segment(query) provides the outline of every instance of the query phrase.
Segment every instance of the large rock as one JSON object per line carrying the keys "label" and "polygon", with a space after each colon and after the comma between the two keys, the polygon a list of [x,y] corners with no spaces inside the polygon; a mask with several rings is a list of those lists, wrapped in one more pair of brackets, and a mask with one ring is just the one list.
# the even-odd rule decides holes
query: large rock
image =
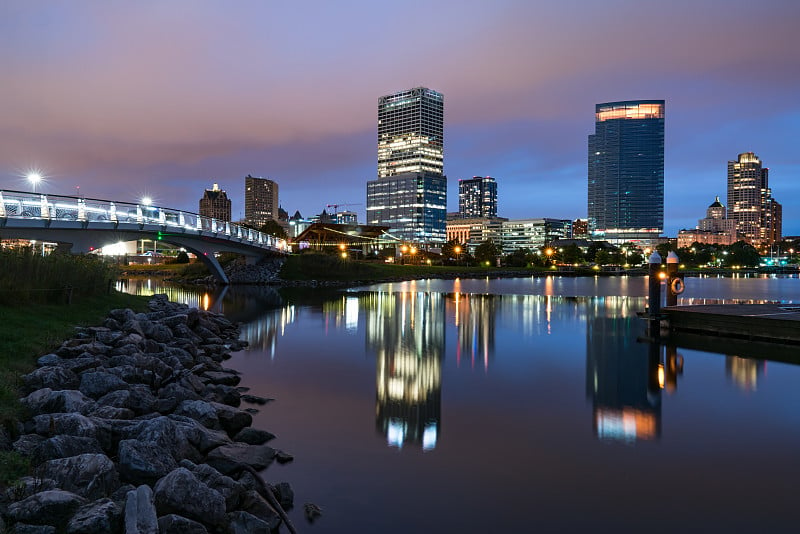
{"label": "large rock", "polygon": [[35,494],[21,501],[11,504],[8,508],[8,515],[15,521],[25,523],[41,525],[63,525],[74,513],[80,507],[87,503],[86,499],[74,493],[62,490],[47,490]]}
{"label": "large rock", "polygon": [[222,446],[212,450],[207,456],[206,462],[220,472],[227,475],[236,472],[240,464],[245,464],[250,466],[257,470],[262,470],[269,466],[272,462],[276,454],[274,449],[266,445],[251,445],[240,443],[233,443],[233,444]]}
{"label": "large rock", "polygon": [[71,518],[67,526],[67,534],[105,534],[120,531],[121,510],[111,499],[105,498],[86,505],[79,509],[75,515]]}
{"label": "large rock", "polygon": [[220,426],[231,436],[235,435],[244,428],[252,425],[252,416],[247,412],[222,404],[212,402],[211,405],[215,410]]}
{"label": "large rock", "polygon": [[79,380],[76,374],[72,371],[62,366],[57,365],[41,367],[23,377],[24,385],[32,390],[45,388],[49,388],[53,390],[73,390],[77,388],[79,384]]}
{"label": "large rock", "polygon": [[64,435],[58,435],[51,438],[43,440],[36,448],[33,455],[34,463],[38,464],[50,460],[71,457],[86,453],[100,454],[103,452],[97,439],[90,437],[84,437]]}
{"label": "large rock", "polygon": [[253,445],[261,445],[275,438],[277,436],[267,431],[248,427],[244,428],[234,436],[234,441],[241,442]]}
{"label": "large rock", "polygon": [[212,467],[206,464],[195,464],[187,460],[180,462],[180,466],[189,469],[200,481],[204,483],[210,488],[220,493],[225,500],[226,511],[231,511],[237,508],[239,504],[242,494],[248,489],[237,481],[229,477],[222,474]]}
{"label": "large rock", "polygon": [[118,408],[123,408],[132,410],[135,414],[140,415],[150,413],[156,409],[156,399],[152,394],[148,387],[140,385],[132,385],[130,389],[113,391],[105,395],[98,399],[97,403],[102,406],[108,406]]}
{"label": "large rock", "polygon": [[158,534],[159,529],[156,510],[153,498],[153,491],[149,486],[143,485],[133,490],[128,492],[126,497],[124,517],[124,522],[125,534]]}
{"label": "large rock", "polygon": [[159,534],[207,534],[208,531],[202,524],[176,514],[168,514],[158,518]]}
{"label": "large rock", "polygon": [[169,450],[157,445],[153,442],[145,442],[137,440],[122,440],[119,444],[118,466],[120,475],[123,480],[136,484],[152,484],[178,466]]}
{"label": "large rock", "polygon": [[219,403],[234,407],[239,407],[241,403],[241,393],[234,387],[230,386],[209,384],[203,391],[203,396],[210,401]]}
{"label": "large rock", "polygon": [[54,391],[48,387],[34,391],[20,401],[33,415],[45,414],[75,412],[85,414],[93,410],[96,405],[95,401],[87,397],[78,390],[64,390]]}
{"label": "large rock", "polygon": [[86,437],[96,437],[97,433],[97,428],[94,422],[89,418],[78,413],[55,413],[38,415],[33,418],[33,422],[36,433],[45,436],[53,436],[59,434]]}
{"label": "large rock", "polygon": [[115,465],[105,454],[84,453],[73,457],[50,460],[42,464],[42,472],[45,477],[55,480],[62,489],[69,491],[90,499],[98,499],[110,495],[120,485],[119,478]]}
{"label": "large rock", "polygon": [[190,444],[200,452],[205,453],[214,448],[224,445],[232,443],[231,438],[223,431],[210,429],[202,425],[197,421],[188,417],[173,414],[168,417],[173,420]]}
{"label": "large rock", "polygon": [[241,382],[241,378],[238,374],[216,371],[207,371],[202,374],[210,383],[219,385],[236,386]]}
{"label": "large rock", "polygon": [[195,420],[207,428],[220,429],[220,423],[217,415],[217,411],[212,404],[202,400],[197,400],[193,401],[187,400],[180,403],[174,413],[177,415],[185,416]]}
{"label": "large rock", "polygon": [[240,509],[251,514],[265,522],[269,526],[270,530],[277,529],[281,522],[280,516],[266,500],[256,491],[251,490],[243,493]]}
{"label": "large rock", "polygon": [[225,518],[225,500],[220,493],[210,488],[184,467],[179,467],[157,482],[154,490],[156,507],[160,515],[172,513],[196,520],[206,525],[216,526],[222,524]]}
{"label": "large rock", "polygon": [[96,399],[98,399],[112,391],[128,388],[128,384],[117,376],[111,373],[103,371],[87,371],[82,374],[80,384],[79,390],[87,396]]}
{"label": "large rock", "polygon": [[270,534],[271,530],[268,523],[249,513],[244,511],[236,511],[228,514],[228,534]]}

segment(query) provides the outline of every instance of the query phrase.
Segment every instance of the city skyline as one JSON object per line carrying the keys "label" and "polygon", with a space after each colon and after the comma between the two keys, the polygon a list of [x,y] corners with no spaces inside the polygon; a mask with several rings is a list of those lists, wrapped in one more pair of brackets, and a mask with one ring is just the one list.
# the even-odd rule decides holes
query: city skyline
{"label": "city skyline", "polygon": [[[215,182],[232,198],[234,220],[244,216],[244,175],[262,176],[280,183],[282,207],[311,216],[331,204],[364,202],[364,184],[375,176],[375,98],[406,87],[431,86],[448,98],[444,135],[448,141],[443,163],[449,190],[447,211],[458,211],[457,180],[486,174],[497,178],[500,217],[586,218],[585,136],[592,128],[591,113],[596,103],[651,97],[664,98],[669,108],[665,145],[665,235],[675,236],[680,228],[693,228],[711,198],[725,195],[727,162],[737,154],[752,151],[770,165],[770,188],[783,205],[783,235],[800,235],[800,159],[792,141],[800,127],[800,106],[792,96],[800,82],[800,39],[793,27],[800,14],[797,2],[775,0],[757,5],[737,1],[663,2],[541,3],[510,2],[430,5],[414,29],[393,18],[388,7],[365,2],[319,3],[311,10],[293,6],[243,3],[232,8],[205,2],[122,5],[88,2],[72,6],[9,1],[0,6],[0,43],[10,53],[0,57],[7,81],[0,90],[6,112],[1,122],[0,167],[4,188],[30,190],[22,176],[35,167],[47,177],[43,192],[132,201],[149,194],[158,205],[195,211],[198,191]],[[393,36],[402,30],[411,44],[399,51]],[[376,37],[373,29],[380,23],[388,28]],[[754,22],[770,31],[752,31]]]}

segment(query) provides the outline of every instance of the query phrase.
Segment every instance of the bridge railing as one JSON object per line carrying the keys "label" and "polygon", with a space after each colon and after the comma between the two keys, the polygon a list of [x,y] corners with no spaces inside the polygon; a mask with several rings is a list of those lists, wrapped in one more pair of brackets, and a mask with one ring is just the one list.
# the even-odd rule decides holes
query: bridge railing
{"label": "bridge railing", "polygon": [[163,231],[190,234],[212,233],[217,237],[267,248],[286,250],[286,241],[237,224],[206,217],[191,212],[149,205],[60,195],[49,195],[7,190],[0,190],[0,219],[34,219],[52,221],[77,221],[85,223],[114,225],[129,224],[159,226]]}

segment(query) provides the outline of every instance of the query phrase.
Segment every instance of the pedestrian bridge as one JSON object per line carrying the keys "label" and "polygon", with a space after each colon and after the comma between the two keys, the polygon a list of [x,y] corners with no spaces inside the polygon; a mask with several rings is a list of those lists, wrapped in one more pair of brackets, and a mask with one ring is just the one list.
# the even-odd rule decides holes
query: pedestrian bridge
{"label": "pedestrian bridge", "polygon": [[61,247],[74,253],[88,253],[116,243],[143,239],[157,240],[177,246],[193,253],[204,262],[219,281],[225,285],[229,282],[214,254],[222,252],[230,252],[244,255],[250,264],[265,256],[288,253],[287,241],[239,225],[178,210],[148,205],[68,196],[48,195],[16,191],[0,190],[0,239],[27,239],[58,243]]}

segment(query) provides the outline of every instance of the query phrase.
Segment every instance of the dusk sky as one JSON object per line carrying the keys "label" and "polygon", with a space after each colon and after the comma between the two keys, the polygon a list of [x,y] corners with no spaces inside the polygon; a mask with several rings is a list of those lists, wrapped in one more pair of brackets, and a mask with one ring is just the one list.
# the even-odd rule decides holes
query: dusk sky
{"label": "dusk sky", "polygon": [[377,98],[396,91],[424,85],[445,96],[445,172],[448,177],[448,211],[457,211],[457,179],[489,174],[498,181],[499,215],[511,218],[586,218],[587,137],[594,129],[595,103],[635,99],[666,99],[665,232],[674,237],[680,228],[693,228],[717,194],[725,204],[727,161],[753,150],[769,168],[772,193],[783,206],[783,234],[800,236],[800,0],[695,0],[413,1],[221,1],[3,0],[0,4],[0,103],[0,188],[30,191],[24,175],[38,168],[47,179],[42,192],[90,197],[134,202],[147,194],[159,205],[196,212],[204,189],[217,182],[233,201],[233,219],[243,216],[244,175],[262,176],[279,182],[281,205],[290,213],[317,214],[328,204],[346,204],[365,221],[366,182],[377,177]]}

